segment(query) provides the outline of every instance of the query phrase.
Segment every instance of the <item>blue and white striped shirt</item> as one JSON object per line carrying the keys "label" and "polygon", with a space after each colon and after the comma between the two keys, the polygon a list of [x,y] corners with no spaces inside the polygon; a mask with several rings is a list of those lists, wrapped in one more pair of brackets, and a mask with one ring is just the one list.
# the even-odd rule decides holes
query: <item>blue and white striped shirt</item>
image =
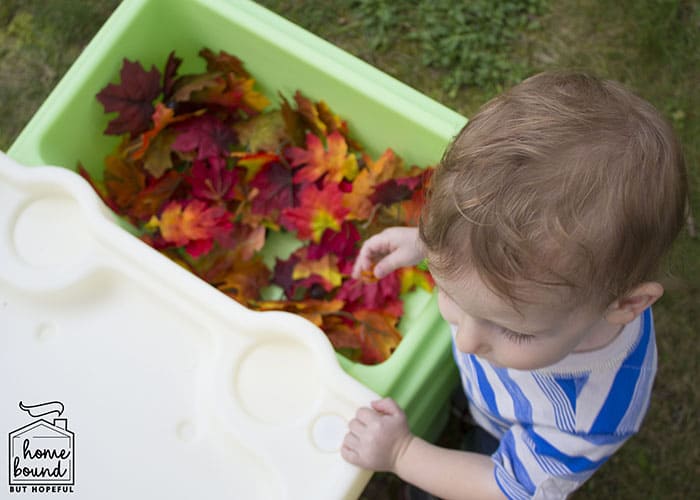
{"label": "blue and white striped shirt", "polygon": [[647,309],[641,316],[626,326],[610,344],[597,351],[571,354],[556,364],[542,369],[527,371],[497,367],[475,355],[459,352],[454,346],[454,355],[469,402],[472,415],[476,422],[500,440],[500,446],[492,457],[495,464],[495,478],[505,495],[511,499],[563,499],[584,482],[631,436],[638,431],[648,408],[657,362],[653,323],[651,309]]}

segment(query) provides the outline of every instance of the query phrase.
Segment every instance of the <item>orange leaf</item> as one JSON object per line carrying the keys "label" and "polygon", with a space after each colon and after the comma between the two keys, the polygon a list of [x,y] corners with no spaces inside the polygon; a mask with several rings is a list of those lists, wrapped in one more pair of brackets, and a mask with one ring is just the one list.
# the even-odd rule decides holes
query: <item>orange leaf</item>
{"label": "orange leaf", "polygon": [[180,246],[186,245],[196,240],[210,240],[217,235],[230,230],[232,226],[227,212],[220,207],[216,206],[209,207],[203,202],[199,200],[192,200],[183,207],[181,202],[173,201],[166,206],[159,220],[158,225],[161,235],[165,241]]}
{"label": "orange leaf", "polygon": [[343,179],[353,180],[358,172],[357,160],[354,154],[348,154],[347,143],[341,134],[336,131],[327,136],[327,151],[317,136],[309,133],[306,137],[307,149],[293,147],[289,149],[288,153],[291,159],[291,165],[295,167],[302,166],[295,174],[294,183],[309,182],[314,182],[326,173],[326,182],[340,183]]}
{"label": "orange leaf", "polygon": [[348,193],[344,194],[342,204],[349,210],[348,219],[365,220],[369,218],[375,206],[370,201],[369,197],[374,191],[375,182],[369,170],[363,168],[352,182],[352,191]]}
{"label": "orange leaf", "polygon": [[401,334],[396,327],[397,319],[394,317],[385,315],[376,311],[358,310],[354,314],[359,323],[358,334],[360,341],[362,351],[360,361],[366,364],[374,364],[379,363],[387,359],[393,352],[401,341]]}
{"label": "orange leaf", "polygon": [[343,205],[351,211],[348,215],[349,219],[366,220],[371,216],[374,209],[374,205],[370,199],[377,185],[390,179],[397,175],[403,174],[403,161],[391,149],[387,149],[375,163],[368,154],[364,154],[363,158],[366,168],[362,169],[352,182],[352,191],[344,195]]}
{"label": "orange leaf", "polygon": [[363,153],[363,159],[375,183],[380,183],[400,175],[405,175],[404,170],[404,162],[390,147],[384,151],[384,153],[374,162],[369,155]]}

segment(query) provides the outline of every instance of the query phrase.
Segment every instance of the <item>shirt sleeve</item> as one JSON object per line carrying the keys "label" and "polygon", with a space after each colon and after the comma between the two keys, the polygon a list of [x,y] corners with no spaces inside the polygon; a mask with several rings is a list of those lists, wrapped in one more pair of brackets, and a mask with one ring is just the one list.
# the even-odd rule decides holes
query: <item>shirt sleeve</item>
{"label": "shirt sleeve", "polygon": [[632,434],[618,435],[581,435],[568,433],[555,428],[535,428],[516,425],[510,428],[501,439],[499,449],[491,456],[495,466],[495,479],[505,496],[510,499],[563,499],[577,488],[591,476]]}

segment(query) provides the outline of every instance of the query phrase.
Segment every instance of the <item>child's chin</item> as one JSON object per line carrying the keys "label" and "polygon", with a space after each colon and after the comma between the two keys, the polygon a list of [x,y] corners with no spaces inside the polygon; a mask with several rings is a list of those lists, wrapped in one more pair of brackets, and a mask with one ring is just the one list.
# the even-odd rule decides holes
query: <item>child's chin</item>
{"label": "child's chin", "polygon": [[492,358],[488,356],[477,356],[481,359],[486,361],[493,366],[497,368],[501,368],[525,371],[535,370],[543,368],[550,366],[555,363],[548,363],[542,364],[522,362],[504,362],[497,359]]}
{"label": "child's chin", "polygon": [[479,359],[487,362],[493,366],[499,368],[512,368],[514,367],[507,366],[500,362],[487,355],[482,356],[480,355],[474,355]]}

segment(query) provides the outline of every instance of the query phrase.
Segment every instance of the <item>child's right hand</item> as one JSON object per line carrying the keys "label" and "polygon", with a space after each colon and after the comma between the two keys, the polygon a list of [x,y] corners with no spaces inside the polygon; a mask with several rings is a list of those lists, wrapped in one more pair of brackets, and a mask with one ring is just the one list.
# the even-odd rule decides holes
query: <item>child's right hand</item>
{"label": "child's right hand", "polygon": [[371,269],[374,263],[374,274],[376,278],[380,279],[399,268],[416,265],[424,259],[424,252],[418,234],[418,229],[414,227],[393,227],[388,228],[366,240],[361,248],[352,272],[353,278],[359,278],[362,272]]}
{"label": "child's right hand", "polygon": [[412,440],[413,436],[409,429],[405,413],[391,398],[386,398],[371,402],[371,407],[360,408],[353,419],[348,423],[348,432],[345,437],[341,449],[341,455],[346,461],[369,470],[396,472],[396,466]]}

